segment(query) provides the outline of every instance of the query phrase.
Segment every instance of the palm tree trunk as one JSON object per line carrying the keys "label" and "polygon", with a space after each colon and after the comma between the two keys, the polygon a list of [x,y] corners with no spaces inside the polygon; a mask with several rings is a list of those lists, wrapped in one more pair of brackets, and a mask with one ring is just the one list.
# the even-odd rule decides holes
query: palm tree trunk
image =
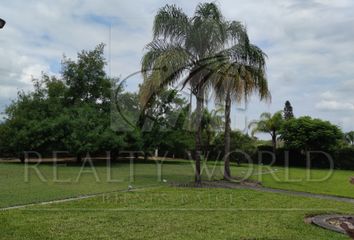
{"label": "palm tree trunk", "polygon": [[230,161],[230,143],[231,123],[230,115],[231,111],[231,99],[230,92],[228,92],[226,96],[225,103],[225,124],[224,141],[225,145],[224,160],[224,179],[228,180],[231,178]]}
{"label": "palm tree trunk", "polygon": [[195,144],[195,157],[194,155],[195,161],[195,182],[200,184],[201,180],[201,173],[200,175],[201,169],[200,167],[201,159],[200,153],[201,155],[202,141],[201,136],[202,130],[201,121],[203,106],[204,101],[202,88],[199,88],[198,93],[196,97],[196,125]]}
{"label": "palm tree trunk", "polygon": [[191,86],[190,92],[189,107],[189,129],[192,130],[192,99],[193,95],[192,88]]}
{"label": "palm tree trunk", "polygon": [[276,133],[274,130],[272,133],[272,140],[273,152],[275,155],[276,151],[276,143],[277,145]]}

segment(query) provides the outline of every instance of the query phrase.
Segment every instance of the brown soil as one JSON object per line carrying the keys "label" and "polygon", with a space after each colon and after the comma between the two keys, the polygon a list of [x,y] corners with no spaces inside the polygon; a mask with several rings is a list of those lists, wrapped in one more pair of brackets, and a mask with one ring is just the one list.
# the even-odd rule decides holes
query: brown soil
{"label": "brown soil", "polygon": [[223,180],[203,181],[200,183],[191,182],[187,183],[172,183],[171,185],[175,187],[181,187],[200,188],[220,188],[233,189],[243,187],[260,187],[262,186],[260,182],[248,179],[246,180],[237,180],[236,178],[229,181]]}

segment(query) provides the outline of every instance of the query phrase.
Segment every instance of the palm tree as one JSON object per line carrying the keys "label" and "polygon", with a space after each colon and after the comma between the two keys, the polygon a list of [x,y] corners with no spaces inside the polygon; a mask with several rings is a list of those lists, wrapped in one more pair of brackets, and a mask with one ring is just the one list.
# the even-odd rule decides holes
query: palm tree
{"label": "palm tree", "polygon": [[[239,23],[226,21],[222,15],[218,7],[213,3],[202,3],[197,6],[193,17],[189,17],[179,8],[174,5],[167,5],[159,10],[154,20],[153,29],[153,39],[146,47],[147,51],[142,59],[142,70],[144,81],[140,89],[140,96],[141,104],[146,107],[151,99],[158,94],[160,90],[169,86],[175,86],[178,82],[184,87],[188,84],[191,88],[192,93],[196,98],[196,117],[195,152],[194,156],[196,165],[195,180],[198,184],[201,180],[200,171],[200,154],[202,145],[201,138],[202,127],[201,122],[204,105],[204,97],[205,91],[210,89],[213,76],[220,75],[216,72],[226,64],[238,63],[234,65],[240,66],[241,63],[248,66],[253,72],[260,68],[257,61],[263,54],[260,49],[248,43],[246,38],[242,38],[240,35]],[[238,44],[241,37],[243,40],[244,44]]]}
{"label": "palm tree", "polygon": [[272,139],[273,152],[275,153],[277,145],[277,136],[279,135],[279,131],[283,123],[282,111],[277,111],[274,115],[270,115],[272,114],[267,112],[261,114],[260,116],[260,120],[254,121],[253,121],[249,124],[249,128],[252,128],[252,135],[253,137],[255,133],[259,132],[264,133],[268,133],[271,135]]}
{"label": "palm tree", "polygon": [[[225,145],[224,156],[224,179],[228,180],[231,179],[230,158],[230,150],[231,118],[230,119],[231,112],[231,106],[232,102],[239,102],[243,101],[247,102],[250,95],[257,92],[261,100],[270,100],[271,96],[268,87],[267,80],[265,74],[265,54],[255,46],[250,47],[248,44],[248,40],[244,43],[241,38],[238,44],[240,49],[244,48],[247,53],[254,56],[250,64],[250,62],[239,61],[225,64],[219,68],[218,73],[213,81],[214,85],[214,90],[218,101],[224,101],[225,105],[225,116],[224,141]],[[242,25],[240,28],[240,36],[244,36],[248,39],[246,32]]]}
{"label": "palm tree", "polygon": [[352,146],[354,146],[354,131],[351,131],[345,134],[345,139],[348,143],[349,144]]}

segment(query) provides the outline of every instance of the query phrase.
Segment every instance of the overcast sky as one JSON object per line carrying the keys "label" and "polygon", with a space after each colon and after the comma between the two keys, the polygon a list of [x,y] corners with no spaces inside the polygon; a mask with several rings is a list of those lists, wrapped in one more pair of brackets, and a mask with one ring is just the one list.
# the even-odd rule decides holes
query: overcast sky
{"label": "overcast sky", "polygon": [[[220,0],[216,2],[227,19],[242,21],[247,27],[251,41],[262,48],[268,56],[267,67],[267,74],[272,95],[272,103],[260,103],[256,97],[249,103],[247,114],[235,110],[233,123],[242,128],[245,114],[249,120],[257,118],[264,111],[274,112],[282,109],[286,100],[291,100],[296,116],[309,115],[329,120],[340,126],[346,131],[354,129],[354,1],[350,0],[252,0]],[[184,1],[145,1],[141,0],[89,1],[75,0],[39,1],[2,0],[0,4],[0,17],[7,21],[5,28],[0,31],[0,112],[14,99],[18,90],[31,90],[31,77],[39,77],[42,71],[51,74],[59,74],[60,64],[63,54],[75,59],[77,52],[83,49],[93,49],[99,42],[109,43],[109,25],[112,25],[111,61],[112,75],[123,78],[140,69],[140,60],[144,51],[144,47],[151,39],[152,20],[158,9],[168,3],[173,3],[183,8],[191,16],[199,1],[192,0]],[[127,80],[127,89],[133,91],[141,80],[138,75]]]}

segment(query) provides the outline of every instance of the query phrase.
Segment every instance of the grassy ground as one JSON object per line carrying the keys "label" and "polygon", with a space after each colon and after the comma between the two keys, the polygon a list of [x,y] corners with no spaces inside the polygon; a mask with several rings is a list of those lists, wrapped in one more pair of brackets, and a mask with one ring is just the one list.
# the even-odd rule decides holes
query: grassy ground
{"label": "grassy ground", "polygon": [[340,196],[349,197],[354,198],[354,185],[349,183],[350,177],[354,177],[354,171],[334,170],[335,171],[317,169],[308,171],[301,168],[290,168],[274,167],[270,168],[266,166],[260,167],[250,165],[250,168],[254,167],[252,178],[261,181],[263,185],[267,187],[283,189],[316,193]]}
{"label": "grassy ground", "polygon": [[[354,213],[354,209],[351,204],[332,201],[245,190],[211,189],[180,189],[169,187],[169,182],[188,182],[193,180],[193,165],[185,161],[165,162],[160,169],[156,163],[152,161],[150,163],[127,164],[114,164],[110,170],[103,164],[98,164],[94,170],[87,164],[85,168],[73,165],[59,165],[55,171],[52,165],[44,164],[38,166],[6,163],[0,164],[0,207],[59,199],[86,194],[116,191],[99,197],[64,203],[41,206],[33,206],[20,210],[0,211],[1,230],[0,239],[177,239],[320,239],[347,239],[346,236],[321,229],[304,223],[304,216],[325,213]],[[253,178],[262,181],[265,186],[285,189],[354,197],[354,187],[348,183],[348,179],[354,172],[346,171],[335,171],[331,177],[319,182],[308,182],[305,169],[290,169],[288,175],[285,168],[249,165],[239,167],[233,165],[232,170],[235,175],[249,175]],[[203,171],[204,179],[220,179],[222,175],[222,164],[210,164]],[[328,172],[321,170],[312,170],[311,180],[324,178]],[[118,190],[126,190],[129,184],[141,189],[134,192],[123,192]],[[108,182],[109,175],[108,170],[111,175],[111,179],[120,181]],[[291,183],[290,179],[302,179]],[[42,181],[38,174],[39,172],[43,177]],[[67,182],[59,182],[58,181],[71,180]],[[165,178],[167,183],[161,182]]]}
{"label": "grassy ground", "polygon": [[130,184],[134,187],[165,185],[167,184],[161,183],[162,179],[168,177],[169,182],[174,181],[182,182],[193,180],[193,167],[188,163],[170,163],[162,165],[161,172],[163,176],[159,177],[158,172],[159,168],[155,162],[147,164],[113,164],[110,169],[104,164],[98,164],[93,168],[87,163],[84,168],[78,165],[58,165],[56,168],[49,164],[37,165],[33,164],[25,165],[18,163],[12,163],[0,164],[0,207],[3,207],[65,198],[88,194],[115,191],[123,189],[127,189]]}
{"label": "grassy ground", "polygon": [[124,239],[241,239],[245,240],[258,239],[309,239],[348,239],[346,236],[332,232],[304,223],[304,217],[308,215],[334,212],[339,213],[354,213],[353,205],[331,201],[291,196],[279,194],[258,192],[247,190],[209,189],[181,189],[166,187],[162,187],[155,189],[148,189],[135,192],[122,192],[78,201],[0,212],[1,230],[0,239]]}
{"label": "grassy ground", "polygon": [[[165,162],[161,168],[152,160],[149,164],[143,163],[134,164],[133,167],[128,164],[113,164],[111,169],[107,168],[104,162],[95,166],[95,173],[88,163],[85,168],[75,165],[59,165],[55,168],[49,164],[43,164],[38,166],[34,164],[26,165],[15,163],[0,163],[0,207],[3,207],[70,197],[86,194],[114,191],[125,189],[130,185],[137,187],[162,185],[166,185],[170,182],[187,182],[193,180],[193,164],[186,161]],[[335,171],[329,175],[330,172],[325,170],[311,170],[310,175],[310,182],[307,178],[307,174],[306,169],[273,167],[252,165],[242,165],[241,167],[233,166],[232,171],[234,175],[244,176],[247,175],[254,179],[261,181],[264,186],[268,187],[292,190],[326,194],[350,197],[354,197],[354,185],[349,184],[349,177],[354,175],[354,171],[343,171],[339,170]],[[211,163],[208,166],[204,165],[203,170],[203,179],[220,179],[222,176],[223,165]],[[167,179],[167,184],[159,181],[163,179]],[[40,178],[38,172],[42,175],[43,179]],[[161,175],[159,178],[159,171]],[[110,179],[113,181],[106,181]]]}

